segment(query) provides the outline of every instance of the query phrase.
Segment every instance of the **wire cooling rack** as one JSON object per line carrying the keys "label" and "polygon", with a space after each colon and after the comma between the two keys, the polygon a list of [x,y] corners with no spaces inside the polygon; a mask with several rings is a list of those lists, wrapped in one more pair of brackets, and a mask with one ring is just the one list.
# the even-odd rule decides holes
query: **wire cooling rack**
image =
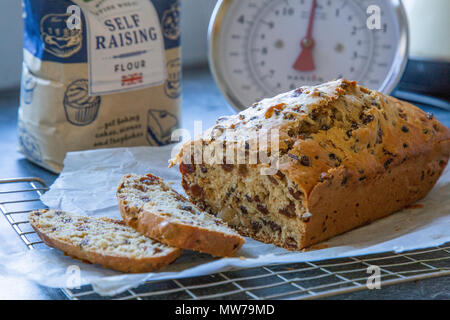
{"label": "wire cooling rack", "polygon": [[[194,278],[153,282],[148,282],[136,288],[112,297],[103,297],[94,292],[90,284],[79,289],[61,289],[69,299],[133,299],[137,300],[152,299],[258,299],[315,299],[367,289],[368,267],[379,266],[381,285],[385,286],[434,277],[450,275],[450,243],[443,246],[398,254],[389,253],[324,261],[268,266],[256,268],[225,272]],[[29,249],[36,249],[45,245],[38,237],[28,222],[28,211],[45,208],[39,197],[48,189],[44,181],[38,178],[17,179],[0,180],[0,210],[17,234]]]}

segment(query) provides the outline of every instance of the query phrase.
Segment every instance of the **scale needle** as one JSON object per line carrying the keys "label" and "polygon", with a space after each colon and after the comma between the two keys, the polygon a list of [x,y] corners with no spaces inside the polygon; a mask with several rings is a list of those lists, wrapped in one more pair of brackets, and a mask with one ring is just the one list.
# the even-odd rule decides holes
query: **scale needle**
{"label": "scale needle", "polygon": [[293,66],[294,69],[300,71],[311,71],[315,70],[315,66],[313,56],[313,51],[315,44],[314,38],[312,36],[314,23],[315,13],[317,5],[317,0],[312,0],[312,8],[310,14],[307,33],[305,37],[301,41],[301,46],[302,50],[300,54],[295,62]]}

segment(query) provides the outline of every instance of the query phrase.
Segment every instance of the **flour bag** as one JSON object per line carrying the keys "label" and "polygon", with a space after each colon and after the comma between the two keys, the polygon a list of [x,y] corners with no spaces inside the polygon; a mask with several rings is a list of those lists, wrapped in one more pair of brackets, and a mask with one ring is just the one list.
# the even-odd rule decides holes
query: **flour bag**
{"label": "flour bag", "polygon": [[54,172],[60,172],[65,154],[70,151],[131,146],[157,146],[171,143],[171,134],[180,124],[181,63],[180,58],[180,23],[179,0],[23,0],[24,36],[24,56],[19,113],[18,136],[20,150],[29,160]]}

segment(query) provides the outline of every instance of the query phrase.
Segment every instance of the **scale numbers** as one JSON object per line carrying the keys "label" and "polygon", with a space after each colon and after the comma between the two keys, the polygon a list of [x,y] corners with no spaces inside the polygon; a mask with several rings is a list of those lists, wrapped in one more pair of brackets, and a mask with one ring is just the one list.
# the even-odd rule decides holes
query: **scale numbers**
{"label": "scale numbers", "polygon": [[[210,62],[220,87],[234,107],[239,110],[259,100],[306,85],[313,85],[344,77],[350,80],[356,80],[362,85],[388,93],[392,90],[400,77],[406,60],[407,36],[406,23],[398,16],[405,13],[399,1],[382,0],[222,0],[211,23],[210,40]],[[374,5],[379,9],[379,28],[368,27],[368,22]]]}

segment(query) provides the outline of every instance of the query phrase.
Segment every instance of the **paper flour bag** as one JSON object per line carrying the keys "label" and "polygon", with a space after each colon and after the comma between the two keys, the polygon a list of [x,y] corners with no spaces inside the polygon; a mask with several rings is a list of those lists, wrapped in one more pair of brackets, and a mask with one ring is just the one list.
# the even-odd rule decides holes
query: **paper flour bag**
{"label": "paper flour bag", "polygon": [[24,57],[19,114],[18,135],[20,150],[28,159],[54,172],[60,172],[66,152],[90,149],[150,145],[154,146],[165,145],[171,142],[171,133],[180,125],[180,81],[181,73],[180,50],[180,23],[179,0],[23,0],[24,36]]}

